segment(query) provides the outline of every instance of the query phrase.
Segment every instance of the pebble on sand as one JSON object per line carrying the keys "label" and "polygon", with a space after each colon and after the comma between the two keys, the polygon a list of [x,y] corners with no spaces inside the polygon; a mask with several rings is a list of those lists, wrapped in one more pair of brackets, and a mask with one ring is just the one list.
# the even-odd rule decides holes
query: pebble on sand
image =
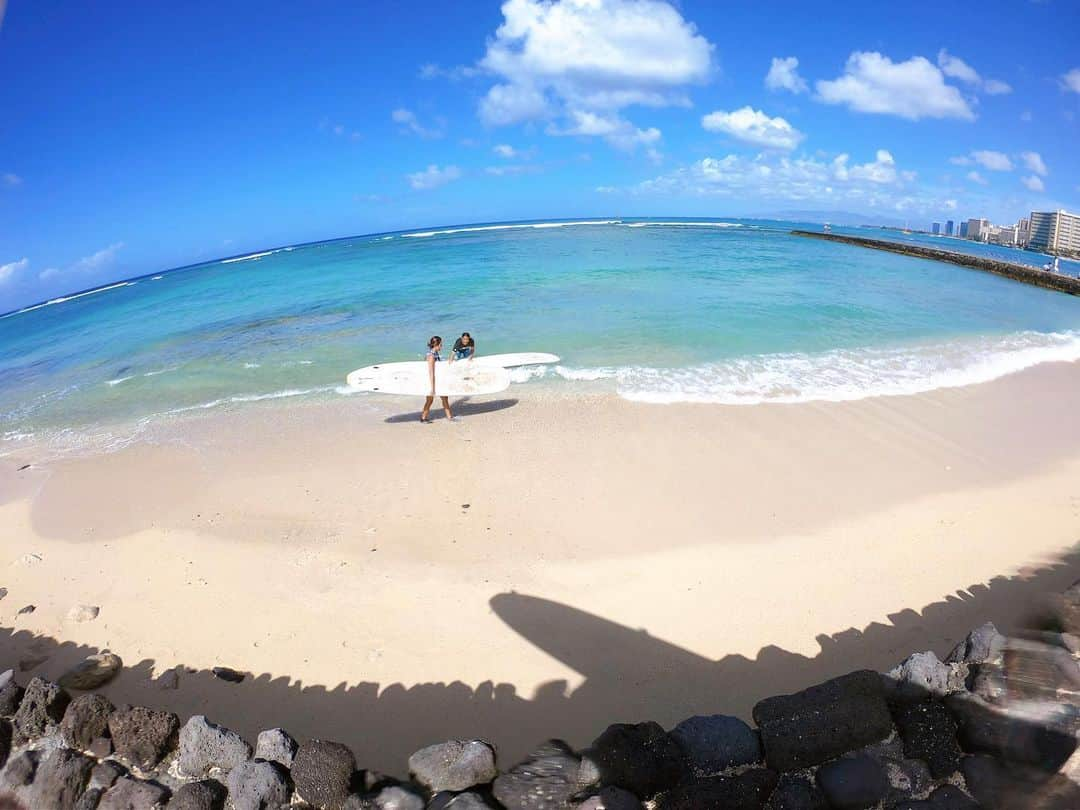
{"label": "pebble on sand", "polygon": [[91,621],[97,618],[100,612],[99,606],[83,605],[77,605],[68,612],[67,617],[69,621],[76,622],[84,622]]}

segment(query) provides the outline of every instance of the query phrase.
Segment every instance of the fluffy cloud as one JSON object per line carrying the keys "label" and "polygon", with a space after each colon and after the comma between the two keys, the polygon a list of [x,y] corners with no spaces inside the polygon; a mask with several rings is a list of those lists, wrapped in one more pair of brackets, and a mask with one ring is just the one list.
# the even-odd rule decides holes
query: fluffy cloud
{"label": "fluffy cloud", "polygon": [[1048,170],[1044,162],[1039,153],[1029,151],[1020,153],[1020,158],[1027,169],[1038,175],[1045,176],[1048,174]]}
{"label": "fluffy cloud", "polygon": [[1005,82],[995,79],[983,79],[976,70],[961,59],[951,55],[943,48],[938,54],[938,64],[945,75],[973,85],[990,95],[998,95],[1011,93],[1013,88]]}
{"label": "fluffy cloud", "polygon": [[11,187],[17,186],[22,183],[22,178],[14,173],[4,173],[1,178],[4,185]]}
{"label": "fluffy cloud", "polygon": [[539,119],[564,119],[550,128],[552,134],[599,134],[618,146],[647,141],[652,128],[638,129],[617,114],[630,105],[660,106],[689,104],[684,87],[705,80],[712,69],[712,46],[670,3],[657,0],[509,0],[502,5],[503,22],[489,43],[480,67],[499,78],[480,102],[480,115],[485,124],[498,126]]}
{"label": "fluffy cloud", "polygon": [[1074,68],[1061,76],[1062,86],[1065,90],[1080,94],[1080,68]]}
{"label": "fluffy cloud", "polygon": [[746,106],[731,112],[715,111],[703,117],[702,125],[707,131],[725,133],[739,140],[763,147],[789,150],[793,149],[806,137],[781,117],[772,118],[763,112]]}
{"label": "fluffy cloud", "polygon": [[807,82],[797,73],[798,61],[797,57],[788,57],[784,58],[774,57],[771,62],[771,67],[765,79],[765,85],[768,89],[776,91],[785,90],[798,94],[807,90]]}
{"label": "fluffy cloud", "polygon": [[402,125],[404,131],[409,132],[423,138],[434,139],[443,137],[443,133],[441,129],[437,128],[430,128],[422,125],[414,112],[405,108],[398,108],[392,112],[391,117],[394,122]]}
{"label": "fluffy cloud", "polygon": [[446,184],[461,177],[462,173],[458,167],[451,165],[441,168],[437,165],[431,164],[424,170],[408,174],[407,178],[411,187],[416,190],[430,190]]}
{"label": "fluffy cloud", "polygon": [[494,147],[493,150],[497,155],[508,159],[513,158],[517,155],[517,151],[511,145],[505,144],[499,144]]}
{"label": "fluffy cloud", "polygon": [[1012,171],[1013,165],[1009,157],[1003,153],[991,150],[978,150],[971,153],[970,157],[976,163],[992,171]]}
{"label": "fluffy cloud", "polygon": [[981,185],[988,185],[988,180],[984,177],[978,172],[978,171],[974,170],[969,172],[966,176],[968,180]]}
{"label": "fluffy cloud", "polygon": [[18,273],[29,267],[29,261],[26,257],[16,261],[0,265],[0,284],[4,284],[10,280]]}
{"label": "fluffy cloud", "polygon": [[894,115],[912,120],[924,118],[955,118],[974,121],[974,113],[957,88],[946,83],[943,72],[924,57],[914,57],[904,62],[893,63],[888,57],[876,52],[853,52],[847,61],[844,74],[834,80],[816,82],[817,99],[829,104],[844,104],[859,112]]}
{"label": "fluffy cloud", "polygon": [[1035,174],[1022,178],[1021,182],[1030,190],[1034,192],[1040,192],[1044,191],[1044,182]]}
{"label": "fluffy cloud", "polygon": [[[695,196],[722,196],[742,200],[757,198],[766,200],[811,201],[815,204],[856,204],[867,207],[905,211],[920,210],[941,210],[948,202],[909,191],[908,183],[914,176],[909,172],[899,171],[891,154],[885,150],[879,150],[873,161],[850,166],[850,155],[837,155],[832,160],[761,153],[754,158],[732,154],[720,158],[708,157],[625,190],[634,195],[672,194]],[[601,187],[604,192],[617,191],[610,187]]]}
{"label": "fluffy cloud", "polygon": [[89,273],[103,268],[112,263],[118,253],[124,246],[124,242],[116,242],[100,250],[89,256],[84,257],[80,259],[73,265],[71,269],[77,272]]}

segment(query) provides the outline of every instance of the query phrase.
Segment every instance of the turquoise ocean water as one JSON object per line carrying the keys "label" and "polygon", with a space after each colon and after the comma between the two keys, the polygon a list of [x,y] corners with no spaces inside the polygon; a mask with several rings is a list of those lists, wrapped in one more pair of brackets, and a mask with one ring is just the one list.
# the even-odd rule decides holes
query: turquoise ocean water
{"label": "turquoise ocean water", "polygon": [[[835,400],[910,393],[983,381],[1044,361],[1080,359],[1080,299],[950,265],[790,236],[795,223],[758,220],[622,220],[463,226],[350,238],[280,249],[173,270],[50,302],[0,318],[0,453],[29,441],[74,447],[103,436],[120,443],[154,421],[262,402],[346,396],[343,377],[353,368],[380,361],[421,358],[428,335],[472,332],[482,353],[549,350],[564,358],[558,366],[515,371],[515,389],[525,391],[607,391],[629,399],[659,403],[683,401],[738,404]],[[1038,254],[878,230],[836,228],[837,232],[906,239],[1038,265],[1047,260]]]}

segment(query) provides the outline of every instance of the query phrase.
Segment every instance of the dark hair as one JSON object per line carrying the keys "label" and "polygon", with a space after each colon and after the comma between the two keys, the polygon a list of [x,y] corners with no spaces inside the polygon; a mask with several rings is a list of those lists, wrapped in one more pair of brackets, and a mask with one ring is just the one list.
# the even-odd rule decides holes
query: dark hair
{"label": "dark hair", "polygon": [[430,337],[428,344],[428,348],[434,348],[434,346],[442,342],[442,338],[437,335]]}
{"label": "dark hair", "polygon": [[470,343],[472,340],[472,338],[469,332],[463,332],[461,336],[463,338],[469,338]]}

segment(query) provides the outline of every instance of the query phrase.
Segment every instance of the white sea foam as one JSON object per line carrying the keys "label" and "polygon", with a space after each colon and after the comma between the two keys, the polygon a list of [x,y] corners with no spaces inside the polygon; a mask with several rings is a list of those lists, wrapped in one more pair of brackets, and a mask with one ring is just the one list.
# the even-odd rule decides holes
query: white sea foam
{"label": "white sea foam", "polygon": [[152,276],[151,280],[162,280],[163,278],[163,276],[162,275]]}
{"label": "white sea foam", "polygon": [[270,255],[276,251],[264,251],[260,252],[221,260],[221,263],[231,263],[258,259]]}
{"label": "white sea foam", "polygon": [[178,369],[180,366],[173,366],[148,372],[146,372],[141,376],[147,377],[151,377],[156,376],[170,372]]}
{"label": "white sea foam", "polygon": [[127,376],[121,377],[106,381],[106,384],[110,386],[115,386],[132,379],[136,375]]}
{"label": "white sea foam", "polygon": [[494,231],[518,229],[542,229],[575,226],[620,224],[622,220],[596,220],[592,221],[580,221],[510,224],[479,226],[457,228],[419,232],[403,234],[402,236],[408,238],[424,238],[434,236],[470,232]]}
{"label": "white sea foam", "polygon": [[255,369],[260,368],[260,363],[246,362],[242,365],[246,369]]}
{"label": "white sea foam", "polygon": [[1080,332],[1048,333],[1024,332],[997,338],[983,338],[892,348],[836,350],[815,354],[796,353],[761,355],[681,368],[656,368],[636,366],[579,368],[557,366],[554,373],[569,381],[614,380],[619,395],[630,400],[654,403],[690,402],[728,404],[795,403],[815,401],[841,402],[879,396],[899,396],[987,382],[1045,362],[1080,360]]}
{"label": "white sea foam", "polygon": [[130,281],[123,281],[72,295],[51,299],[45,302],[30,306],[16,311],[3,316],[4,318],[11,317],[50,306],[82,298],[88,296],[124,287],[135,286],[138,282]]}
{"label": "white sea foam", "polygon": [[641,222],[619,223],[625,226],[633,228],[650,227],[704,227],[727,228],[741,228],[745,226],[741,223],[735,223],[720,221],[700,222],[678,221],[650,221],[648,222]]}

